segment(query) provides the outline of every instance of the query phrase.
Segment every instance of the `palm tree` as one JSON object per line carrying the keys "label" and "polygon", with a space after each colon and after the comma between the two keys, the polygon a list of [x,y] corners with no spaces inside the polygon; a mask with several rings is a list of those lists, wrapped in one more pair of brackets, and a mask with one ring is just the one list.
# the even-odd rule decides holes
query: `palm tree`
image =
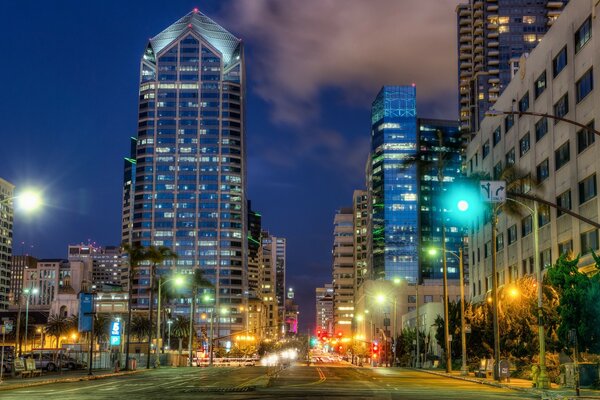
{"label": "palm tree", "polygon": [[178,352],[181,357],[182,351],[183,340],[189,336],[189,318],[185,316],[179,315],[174,319],[171,329],[171,332],[173,336],[178,338],[179,343]]}
{"label": "palm tree", "polygon": [[[156,281],[156,266],[163,263],[167,260],[177,259],[177,254],[169,248],[165,246],[154,247],[156,246],[151,246],[146,249],[146,259],[151,262],[150,271],[150,288],[149,311],[149,316],[150,324],[152,324],[154,296],[154,286],[161,283]],[[150,332],[148,337],[149,355],[151,354],[151,348],[153,332]],[[150,368],[150,355],[147,359],[147,368]],[[158,353],[158,345],[156,350]]]}
{"label": "palm tree", "polygon": [[[204,277],[202,269],[198,268],[195,269],[192,277],[191,286],[192,291],[191,304],[191,308],[189,325],[190,339],[188,342],[189,362],[189,366],[192,366],[192,348],[193,336],[191,336],[194,331],[193,327],[195,316],[195,309],[196,299],[200,288],[212,288],[214,284]],[[210,344],[209,348],[212,348],[212,342],[213,338],[211,333]],[[211,325],[213,316],[211,313]]]}
{"label": "palm tree", "polygon": [[128,296],[127,332],[125,348],[126,356],[125,365],[126,370],[129,369],[129,351],[131,335],[132,311],[132,299],[134,278],[140,263],[147,259],[147,253],[145,248],[138,243],[131,244],[125,243],[122,247],[124,252],[128,254],[129,260],[129,273]]}
{"label": "palm tree", "polygon": [[93,326],[94,337],[96,338],[98,344],[108,341],[108,331],[109,333],[111,319],[109,315],[103,313],[101,314],[96,314]]}
{"label": "palm tree", "polygon": [[147,317],[140,315],[136,315],[132,317],[131,329],[131,333],[137,340],[141,342],[145,338],[152,332],[153,328],[151,321]]}
{"label": "palm tree", "polygon": [[52,314],[49,317],[48,321],[44,330],[46,334],[55,337],[55,347],[58,347],[60,337],[68,333],[69,329],[71,328],[71,324],[68,318],[61,315]]}

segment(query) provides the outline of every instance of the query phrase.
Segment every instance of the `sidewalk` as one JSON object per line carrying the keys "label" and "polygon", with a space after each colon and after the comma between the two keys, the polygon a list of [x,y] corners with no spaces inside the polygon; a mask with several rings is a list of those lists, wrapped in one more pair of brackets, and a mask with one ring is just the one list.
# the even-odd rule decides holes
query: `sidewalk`
{"label": "sidewalk", "polygon": [[83,381],[102,379],[139,373],[146,370],[142,369],[133,371],[127,371],[115,372],[111,369],[106,369],[104,370],[94,370],[93,375],[89,376],[87,370],[83,371],[59,373],[48,373],[44,374],[40,377],[27,378],[13,377],[6,377],[0,384],[0,391],[17,389],[56,383],[63,383]]}
{"label": "sidewalk", "polygon": [[467,376],[461,376],[459,371],[453,371],[449,374],[441,370],[437,370],[419,369],[419,371],[436,375],[482,384],[530,393],[540,395],[542,399],[558,399],[562,400],[573,399],[600,399],[600,390],[586,389],[580,389],[580,397],[576,397],[574,389],[568,388],[562,388],[555,384],[551,384],[551,389],[546,390],[538,389],[532,387],[532,382],[528,380],[515,378],[511,378],[509,382],[504,381],[500,383],[490,379],[480,378],[474,377],[471,373]]}

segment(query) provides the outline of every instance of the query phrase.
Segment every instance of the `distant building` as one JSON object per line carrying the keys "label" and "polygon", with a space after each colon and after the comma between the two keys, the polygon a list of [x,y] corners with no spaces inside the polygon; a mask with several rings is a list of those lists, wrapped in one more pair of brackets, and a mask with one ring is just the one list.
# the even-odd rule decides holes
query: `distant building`
{"label": "distant building", "polygon": [[10,280],[11,262],[13,243],[13,219],[14,209],[13,207],[14,185],[5,180],[0,177],[0,310],[4,310],[8,309],[9,303]]}
{"label": "distant building", "polygon": [[247,208],[248,243],[248,269],[247,273],[248,285],[248,293],[250,297],[260,295],[260,255],[262,223],[262,215],[251,209],[251,203],[248,199]]}
{"label": "distant building", "polygon": [[354,287],[355,283],[354,276],[355,271],[354,262],[354,221],[353,217],[354,213],[352,208],[342,208],[336,212],[334,220],[332,257],[333,271],[333,294],[334,332],[336,335],[341,332],[345,336],[351,335],[352,322],[354,314]]}
{"label": "distant building", "polygon": [[122,271],[128,267],[128,260],[126,254],[122,253],[120,248],[115,246],[107,246],[103,247],[91,245],[80,244],[78,245],[69,245],[68,254],[69,261],[79,261],[87,263],[91,263],[92,277],[92,284],[94,288],[100,289],[104,286],[122,287],[123,278]]}
{"label": "distant building", "polygon": [[11,268],[10,293],[11,304],[16,304],[18,303],[22,293],[24,276],[24,272],[29,269],[36,269],[38,260],[35,257],[27,255],[13,255],[12,259]]}
{"label": "distant building", "polygon": [[369,247],[370,233],[368,225],[369,223],[369,200],[368,191],[364,190],[355,190],[353,194],[353,207],[354,261],[354,293],[368,276],[369,266]]}
{"label": "distant building", "polygon": [[326,332],[332,336],[334,332],[334,305],[333,301],[334,291],[332,284],[326,284],[322,287],[316,287],[316,331]]}
{"label": "distant building", "polygon": [[262,301],[266,310],[266,320],[264,326],[264,333],[265,337],[276,338],[280,336],[283,322],[280,318],[279,307],[276,294],[277,258],[277,237],[271,235],[266,231],[261,232],[261,258],[260,281]]}
{"label": "distant building", "polygon": [[[458,80],[460,91],[459,95],[461,128],[466,133],[475,133],[489,108],[493,106],[499,96],[519,69],[522,55],[532,52],[561,13],[562,8],[568,1],[545,0],[527,1],[469,0],[456,8],[458,30]],[[589,8],[589,4],[583,6]]]}
{"label": "distant building", "polygon": [[[437,327],[436,320],[438,316],[443,318],[444,314],[443,302],[435,301],[437,302],[430,302],[420,305],[418,313],[419,319],[418,325],[419,331],[423,333],[425,338],[425,348],[420,349],[421,353],[441,357],[443,353],[441,347],[438,343],[435,337],[437,332]],[[413,310],[403,315],[402,314],[401,327],[403,330],[404,328],[415,330],[417,325],[417,310]]]}
{"label": "distant building", "polygon": [[284,319],[285,327],[285,334],[289,336],[294,336],[298,334],[298,321],[300,312],[299,309],[299,305],[295,301],[293,288],[288,288],[288,289],[285,301],[285,315]]}

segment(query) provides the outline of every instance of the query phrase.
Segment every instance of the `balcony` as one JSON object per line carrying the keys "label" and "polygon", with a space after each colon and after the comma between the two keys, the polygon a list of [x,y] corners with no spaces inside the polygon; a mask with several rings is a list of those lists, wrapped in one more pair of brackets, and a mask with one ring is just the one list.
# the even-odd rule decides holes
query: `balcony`
{"label": "balcony", "polygon": [[462,70],[460,73],[460,78],[464,78],[472,76],[472,71],[470,70]]}
{"label": "balcony", "polygon": [[469,44],[462,44],[460,47],[460,51],[463,51],[472,50],[473,47],[472,44],[468,43]]}
{"label": "balcony", "polygon": [[490,39],[495,39],[499,37],[499,35],[498,31],[490,31],[489,33],[488,31],[487,38]]}
{"label": "balcony", "polygon": [[461,105],[462,104],[467,104],[468,106],[469,101],[469,97],[467,96],[462,96],[460,100]]}
{"label": "balcony", "polygon": [[496,84],[500,83],[500,79],[496,77],[491,77],[488,79],[488,83],[492,84]]}
{"label": "balcony", "polygon": [[484,39],[482,36],[477,36],[476,38],[475,36],[474,42],[475,44],[479,44],[483,43]]}
{"label": "balcony", "polygon": [[470,70],[471,69],[473,65],[472,62],[468,61],[464,61],[460,63],[460,68],[461,70],[468,69]]}
{"label": "balcony", "polygon": [[488,69],[488,73],[491,75],[498,75],[500,71],[498,70],[500,69],[494,68],[492,69]]}
{"label": "balcony", "polygon": [[475,27],[480,26],[484,25],[483,24],[483,19],[481,18],[475,18],[473,22],[473,24]]}
{"label": "balcony", "polygon": [[473,14],[473,15],[475,18],[479,18],[483,16],[483,9],[476,9]]}
{"label": "balcony", "polygon": [[492,5],[488,5],[487,10],[489,12],[496,12],[498,9],[498,5],[490,4]]}
{"label": "balcony", "polygon": [[488,42],[488,47],[493,48],[495,48],[499,46],[499,42],[495,40]]}
{"label": "balcony", "polygon": [[472,56],[470,52],[461,52],[459,57],[461,61],[463,60],[467,60],[471,59],[471,55]]}
{"label": "balcony", "polygon": [[558,18],[561,14],[562,10],[552,10],[547,12],[547,17],[550,19],[554,19]]}
{"label": "balcony", "polygon": [[563,5],[563,2],[561,1],[548,1],[546,5],[547,8],[554,9],[558,8],[562,9]]}
{"label": "balcony", "polygon": [[479,9],[483,8],[483,0],[474,0],[473,3],[473,8],[475,9]]}
{"label": "balcony", "polygon": [[461,36],[463,34],[470,34],[471,32],[471,28],[469,27],[461,27],[459,32],[460,32]]}
{"label": "balcony", "polygon": [[460,26],[469,25],[469,27],[472,23],[472,19],[470,17],[468,18],[460,18],[459,23]]}
{"label": "balcony", "polygon": [[473,58],[474,62],[479,63],[477,62],[482,62],[483,60],[483,54],[478,54]]}
{"label": "balcony", "polygon": [[492,66],[496,66],[499,65],[499,60],[495,58],[491,59],[488,59],[488,65]]}
{"label": "balcony", "polygon": [[489,94],[490,93],[499,93],[500,89],[498,86],[493,86],[488,89]]}
{"label": "balcony", "polygon": [[461,35],[459,39],[460,43],[469,42],[472,40],[472,36],[470,35]]}
{"label": "balcony", "polygon": [[479,27],[477,27],[474,32],[474,35],[483,35],[484,31],[483,33],[483,27],[481,26]]}
{"label": "balcony", "polygon": [[495,57],[499,56],[499,50],[492,50],[488,51],[487,55],[489,56],[487,57]]}
{"label": "balcony", "polygon": [[488,23],[487,26],[489,30],[497,30],[498,28],[498,24],[496,23]]}

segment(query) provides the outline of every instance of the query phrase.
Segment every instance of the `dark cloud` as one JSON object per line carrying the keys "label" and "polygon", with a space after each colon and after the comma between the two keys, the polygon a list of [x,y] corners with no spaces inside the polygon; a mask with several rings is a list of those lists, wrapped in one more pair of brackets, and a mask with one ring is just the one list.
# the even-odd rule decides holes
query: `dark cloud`
{"label": "dark cloud", "polygon": [[274,121],[298,125],[304,125],[318,117],[320,112],[319,94],[326,88],[339,88],[346,100],[364,107],[370,104],[374,89],[386,84],[417,83],[420,101],[431,105],[435,113],[432,117],[454,117],[456,110],[456,96],[448,94],[455,93],[456,79],[456,42],[454,9],[458,0],[285,0],[261,0],[243,1],[233,1],[232,23],[246,41],[251,41],[257,65],[254,69],[253,90],[272,106],[271,116]]}

